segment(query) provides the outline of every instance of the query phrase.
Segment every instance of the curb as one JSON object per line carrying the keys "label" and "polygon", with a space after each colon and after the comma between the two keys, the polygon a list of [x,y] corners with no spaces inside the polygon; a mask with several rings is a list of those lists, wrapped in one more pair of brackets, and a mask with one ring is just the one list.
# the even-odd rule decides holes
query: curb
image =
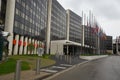
{"label": "curb", "polygon": [[47,78],[43,79],[44,80],[49,80],[59,75],[72,69],[76,67],[77,66],[84,64],[89,62],[90,61],[86,61],[82,62],[78,64],[74,65],[71,67],[65,70],[59,72]]}
{"label": "curb", "polygon": [[[89,56],[89,57],[88,56],[80,56],[81,59],[84,59],[89,61],[92,61],[93,60],[101,59],[101,58],[108,57],[108,55],[102,55],[102,56]],[[91,58],[90,57],[91,57]],[[93,57],[93,58],[92,57]]]}
{"label": "curb", "polygon": [[67,69],[57,73],[51,76],[44,79],[42,80],[49,80],[59,75],[72,69],[76,67],[89,62],[92,61],[103,58],[108,57],[108,55],[103,57],[97,58],[92,60],[84,61],[75,65],[74,65],[71,67]]}

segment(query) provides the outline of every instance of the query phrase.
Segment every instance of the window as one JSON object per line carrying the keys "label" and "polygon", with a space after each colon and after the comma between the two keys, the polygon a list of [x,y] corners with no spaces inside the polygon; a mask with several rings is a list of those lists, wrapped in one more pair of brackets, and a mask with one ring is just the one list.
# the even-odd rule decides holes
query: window
{"label": "window", "polygon": [[21,0],[17,0],[18,4],[20,1]]}
{"label": "window", "polygon": [[25,4],[26,3],[22,2],[22,5],[25,9]]}
{"label": "window", "polygon": [[17,27],[18,26],[18,22],[16,20],[15,22],[15,27]]}
{"label": "window", "polygon": [[21,13],[22,18],[25,18],[25,14],[23,13]]}
{"label": "window", "polygon": [[18,9],[16,7],[16,13],[18,16]]}

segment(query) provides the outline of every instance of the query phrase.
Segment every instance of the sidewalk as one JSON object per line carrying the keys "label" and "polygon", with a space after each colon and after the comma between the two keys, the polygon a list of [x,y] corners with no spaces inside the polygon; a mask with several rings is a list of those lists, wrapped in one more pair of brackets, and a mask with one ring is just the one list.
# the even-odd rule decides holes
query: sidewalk
{"label": "sidewalk", "polygon": [[[50,75],[50,73],[42,72],[41,71],[39,75],[34,74],[36,73],[34,72],[36,71],[30,70],[26,71],[22,71],[21,74],[21,79],[19,80],[34,80],[38,78],[42,78],[42,77]],[[10,74],[0,76],[0,80],[14,80],[14,73],[10,73]]]}
{"label": "sidewalk", "polygon": [[[35,74],[35,70],[22,71],[21,74],[21,79],[19,80],[41,80],[55,74],[67,69],[76,64],[86,61],[87,60],[81,59],[78,57],[72,57],[71,59],[71,63],[70,65],[67,61],[66,63],[65,56],[62,56],[62,58],[59,57],[57,58],[54,56],[51,58],[56,61],[56,62],[57,63],[52,66],[46,67],[41,69],[40,74],[38,75]],[[14,80],[14,73],[12,73],[5,75],[1,75],[0,78],[0,80]],[[50,71],[54,70],[52,71],[58,71],[54,73],[52,72],[47,71],[49,72],[46,71],[43,71],[43,69],[52,70]],[[66,69],[61,69],[64,67]]]}
{"label": "sidewalk", "polygon": [[81,59],[90,60],[88,61],[97,59],[107,57],[109,55],[100,55],[96,56],[80,56]]}

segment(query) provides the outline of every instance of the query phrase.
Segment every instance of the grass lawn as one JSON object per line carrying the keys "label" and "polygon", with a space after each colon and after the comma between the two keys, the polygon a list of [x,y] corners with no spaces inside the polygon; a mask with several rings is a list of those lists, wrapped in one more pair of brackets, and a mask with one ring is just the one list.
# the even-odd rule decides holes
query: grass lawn
{"label": "grass lawn", "polygon": [[5,62],[0,63],[0,75],[7,74],[13,72],[15,72],[16,65],[16,61],[18,60],[22,60],[21,66],[22,64],[21,68],[22,70],[26,70],[35,69],[36,65],[36,61],[39,57],[41,60],[41,68],[55,64],[55,61],[52,60],[48,58],[49,59],[47,59],[33,55],[28,56],[27,54],[27,56],[26,55],[22,56],[9,56],[8,60]]}

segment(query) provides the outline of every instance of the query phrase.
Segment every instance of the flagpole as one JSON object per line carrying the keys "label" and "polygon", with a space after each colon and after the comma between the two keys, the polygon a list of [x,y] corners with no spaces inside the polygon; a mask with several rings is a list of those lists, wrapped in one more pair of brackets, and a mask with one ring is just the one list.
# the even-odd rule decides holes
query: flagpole
{"label": "flagpole", "polygon": [[98,51],[97,51],[99,55],[100,53],[100,38],[99,34],[100,30],[98,26],[98,35],[97,33],[98,37]]}
{"label": "flagpole", "polygon": [[100,46],[99,33],[99,29],[98,24],[95,18],[95,23],[98,29],[97,31],[96,38],[96,50],[97,54],[100,54]]}
{"label": "flagpole", "polygon": [[91,45],[92,47],[91,43],[92,45],[92,39],[91,41],[92,37],[92,35],[91,31],[92,33],[91,28],[92,23],[90,22],[92,22],[91,19],[92,15],[91,17],[91,9],[89,12],[89,24],[90,28],[89,26],[90,30],[90,42],[89,47],[90,45],[89,49],[90,47],[90,55],[91,53]]}
{"label": "flagpole", "polygon": [[100,39],[98,35],[98,54],[100,54]]}

